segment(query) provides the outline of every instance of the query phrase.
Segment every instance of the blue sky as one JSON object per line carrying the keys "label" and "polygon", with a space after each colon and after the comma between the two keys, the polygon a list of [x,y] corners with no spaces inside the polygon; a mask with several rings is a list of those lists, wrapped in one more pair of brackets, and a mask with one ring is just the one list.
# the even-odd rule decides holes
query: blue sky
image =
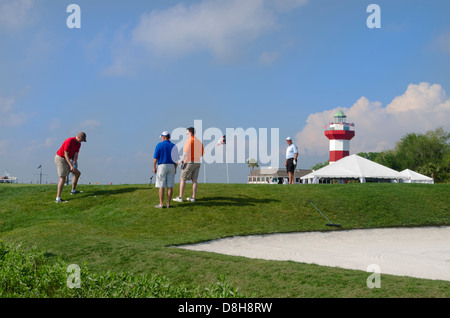
{"label": "blue sky", "polygon": [[[309,169],[313,164],[328,160],[328,141],[322,132],[324,124],[330,122],[337,109],[342,109],[355,125],[356,135],[350,146],[350,153],[391,149],[404,134],[439,128],[450,129],[450,98],[446,95],[450,88],[450,23],[448,17],[450,2],[443,0],[386,1],[276,0],[102,1],[0,0],[0,150],[0,174],[6,170],[23,182],[36,182],[39,164],[43,164],[44,182],[58,182],[53,156],[65,139],[84,129],[88,142],[82,144],[79,160],[83,183],[146,183],[150,179],[153,152],[161,131],[193,126],[195,120],[201,120],[203,129],[214,127],[225,132],[227,128],[275,128],[279,130],[279,146],[275,150],[283,166],[286,136],[292,136],[300,149],[299,167]],[[206,164],[207,182],[226,182],[225,164]],[[379,5],[381,12],[381,28],[368,28],[366,21],[370,14],[365,9],[372,3]],[[81,8],[81,28],[68,28],[66,22],[71,13],[65,11],[72,2]],[[230,182],[246,182],[247,165],[229,164]],[[202,170],[200,181],[206,180]]]}

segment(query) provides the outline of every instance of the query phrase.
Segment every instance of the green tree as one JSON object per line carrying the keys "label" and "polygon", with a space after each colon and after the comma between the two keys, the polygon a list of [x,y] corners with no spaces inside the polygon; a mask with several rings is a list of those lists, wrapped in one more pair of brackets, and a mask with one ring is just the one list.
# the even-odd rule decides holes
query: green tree
{"label": "green tree", "polygon": [[394,150],[387,150],[389,151],[381,152],[380,154],[375,161],[376,162],[392,169],[399,171],[403,170],[398,162],[397,157]]}
{"label": "green tree", "polygon": [[376,161],[377,157],[381,154],[378,152],[361,152],[357,154],[359,156],[368,159],[372,161]]}
{"label": "green tree", "polygon": [[320,169],[328,165],[329,164],[329,160],[327,161],[322,163],[318,163],[314,165],[311,169],[315,171],[316,170]]}
{"label": "green tree", "polygon": [[398,171],[406,169],[410,169],[434,178],[436,182],[446,182],[449,180],[450,164],[450,134],[442,128],[428,131],[424,134],[410,133],[401,138],[393,150],[389,150],[381,153],[376,159],[377,162]]}

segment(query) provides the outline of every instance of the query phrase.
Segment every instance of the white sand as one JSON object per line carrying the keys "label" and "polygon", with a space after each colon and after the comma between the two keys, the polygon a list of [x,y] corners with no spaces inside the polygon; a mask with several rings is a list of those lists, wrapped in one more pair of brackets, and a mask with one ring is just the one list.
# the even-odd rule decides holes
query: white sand
{"label": "white sand", "polygon": [[403,276],[450,281],[450,227],[426,227],[424,228],[404,228],[357,230],[345,230],[325,232],[292,233],[286,234],[260,235],[228,238],[192,245],[178,246],[181,248],[199,251],[205,251],[244,257],[271,260],[288,260],[298,262],[373,272],[368,266],[374,264],[378,266],[381,274],[389,274]]}

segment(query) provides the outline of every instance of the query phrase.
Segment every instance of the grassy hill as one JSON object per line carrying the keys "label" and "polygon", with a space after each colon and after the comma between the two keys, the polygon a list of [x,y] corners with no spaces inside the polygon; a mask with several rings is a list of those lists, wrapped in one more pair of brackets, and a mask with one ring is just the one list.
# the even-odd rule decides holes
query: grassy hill
{"label": "grassy hill", "polygon": [[[324,226],[327,222],[308,201],[309,199],[334,222],[342,224],[342,229],[412,226],[450,225],[449,199],[450,185],[442,184],[429,185],[413,184],[367,184],[317,185],[292,185],[200,184],[198,202],[173,203],[173,209],[157,209],[153,207],[159,202],[157,189],[143,185],[80,185],[81,194],[72,197],[66,187],[63,197],[69,203],[55,204],[56,185],[41,185],[0,184],[0,240],[12,244],[20,244],[24,248],[36,247],[45,251],[46,258],[60,258],[68,264],[87,264],[90,271],[97,273],[130,273],[135,276],[162,275],[175,285],[209,286],[222,277],[243,295],[251,297],[450,297],[450,282],[437,281],[382,275],[382,289],[370,289],[365,285],[369,273],[292,262],[266,261],[178,249],[171,246],[205,241],[222,237],[268,233],[340,230]],[[185,194],[190,193],[189,183]]]}

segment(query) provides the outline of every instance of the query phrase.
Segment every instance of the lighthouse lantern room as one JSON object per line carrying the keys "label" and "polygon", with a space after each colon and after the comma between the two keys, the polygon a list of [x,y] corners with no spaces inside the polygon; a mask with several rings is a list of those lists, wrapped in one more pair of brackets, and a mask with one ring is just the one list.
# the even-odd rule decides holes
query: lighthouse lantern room
{"label": "lighthouse lantern room", "polygon": [[331,164],[349,155],[350,144],[350,140],[355,136],[355,131],[351,129],[355,124],[346,122],[346,116],[340,109],[334,116],[334,122],[330,123],[326,125],[325,136],[330,140],[329,147],[329,163]]}

